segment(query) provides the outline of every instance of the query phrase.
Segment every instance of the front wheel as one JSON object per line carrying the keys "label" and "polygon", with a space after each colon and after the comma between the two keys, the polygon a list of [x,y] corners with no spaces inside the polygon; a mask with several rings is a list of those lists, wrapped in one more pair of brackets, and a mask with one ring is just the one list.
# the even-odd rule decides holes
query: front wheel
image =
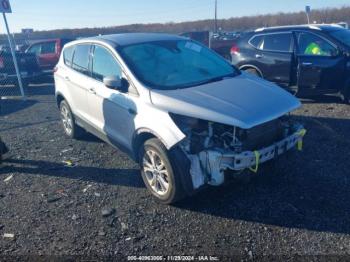
{"label": "front wheel", "polygon": [[147,188],[153,196],[157,198],[158,201],[164,204],[172,204],[181,199],[185,196],[183,187],[182,186],[179,175],[175,174],[167,150],[160,140],[154,138],[146,141],[141,149],[139,154],[141,167],[141,171],[142,177]]}

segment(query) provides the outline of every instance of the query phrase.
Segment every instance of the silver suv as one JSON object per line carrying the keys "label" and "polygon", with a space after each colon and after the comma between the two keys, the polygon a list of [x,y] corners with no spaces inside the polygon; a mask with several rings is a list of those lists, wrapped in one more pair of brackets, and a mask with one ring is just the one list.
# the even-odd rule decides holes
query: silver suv
{"label": "silver suv", "polygon": [[300,107],[300,102],[294,97],[275,85],[258,78],[239,71],[225,60],[211,50],[198,43],[182,37],[162,34],[119,34],[74,41],[65,46],[54,74],[57,103],[60,109],[64,131],[68,137],[77,138],[85,130],[127,153],[140,164],[143,179],[150,192],[163,203],[173,203],[207,185],[218,186],[224,184],[226,174],[234,174],[247,169],[256,172],[260,164],[273,159],[293,148],[300,147],[306,131],[301,125],[292,121],[288,113]]}

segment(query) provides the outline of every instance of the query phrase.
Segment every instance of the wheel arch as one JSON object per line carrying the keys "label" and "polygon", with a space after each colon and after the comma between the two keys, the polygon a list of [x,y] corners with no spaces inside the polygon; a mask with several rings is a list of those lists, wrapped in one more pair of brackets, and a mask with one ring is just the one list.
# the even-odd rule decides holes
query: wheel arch
{"label": "wheel arch", "polygon": [[58,107],[60,107],[60,103],[64,100],[65,100],[67,101],[65,97],[64,97],[62,93],[58,92],[55,94],[56,99],[56,103]]}
{"label": "wheel arch", "polygon": [[146,141],[152,138],[156,138],[160,140],[168,150],[168,147],[164,140],[155,132],[149,129],[145,128],[141,128],[137,130],[136,130],[133,136],[132,143],[133,157],[136,162],[139,162],[139,152],[140,148],[144,143]]}
{"label": "wheel arch", "polygon": [[243,70],[251,69],[255,69],[259,74],[261,78],[264,78],[264,76],[262,72],[257,66],[250,64],[247,64],[240,66],[239,69],[245,71]]}

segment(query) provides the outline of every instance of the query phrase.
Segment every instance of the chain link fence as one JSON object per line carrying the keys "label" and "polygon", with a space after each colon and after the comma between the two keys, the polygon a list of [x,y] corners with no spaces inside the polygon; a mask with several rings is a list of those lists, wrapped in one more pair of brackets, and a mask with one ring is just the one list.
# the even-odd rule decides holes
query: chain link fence
{"label": "chain link fence", "polygon": [[[4,47],[0,52],[0,96],[21,96],[20,84],[16,72],[14,61],[10,50],[6,50]],[[15,55],[18,57],[18,61],[24,59],[18,54]],[[21,66],[22,71],[21,73],[25,74],[23,68],[23,66]]]}
{"label": "chain link fence", "polygon": [[[13,51],[8,43],[2,43],[0,46],[0,97],[9,96],[25,96],[25,90],[27,87],[28,82],[33,72],[32,66],[37,66],[37,58],[27,54],[23,52],[17,52],[15,49],[15,43],[13,38],[9,35],[9,39],[12,43]],[[13,56],[12,51],[15,53],[16,61],[15,61]],[[16,65],[20,74],[17,74]]]}

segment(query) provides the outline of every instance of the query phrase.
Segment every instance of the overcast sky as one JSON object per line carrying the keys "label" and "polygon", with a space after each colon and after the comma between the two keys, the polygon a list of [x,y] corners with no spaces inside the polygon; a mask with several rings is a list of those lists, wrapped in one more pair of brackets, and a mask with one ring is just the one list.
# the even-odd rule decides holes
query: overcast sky
{"label": "overcast sky", "polygon": [[[12,32],[17,32],[24,28],[31,28],[38,30],[70,28],[95,27],[121,25],[135,23],[174,22],[187,21],[210,18],[214,18],[214,6],[215,0],[55,0],[10,0],[12,5],[13,13],[8,15],[10,25]],[[267,0],[269,1],[255,0],[244,1],[236,0],[218,0],[218,14],[219,18],[224,18],[280,12],[288,12],[304,10],[305,5],[310,5],[314,8],[339,7],[346,5],[350,5],[350,1],[340,0]]]}

